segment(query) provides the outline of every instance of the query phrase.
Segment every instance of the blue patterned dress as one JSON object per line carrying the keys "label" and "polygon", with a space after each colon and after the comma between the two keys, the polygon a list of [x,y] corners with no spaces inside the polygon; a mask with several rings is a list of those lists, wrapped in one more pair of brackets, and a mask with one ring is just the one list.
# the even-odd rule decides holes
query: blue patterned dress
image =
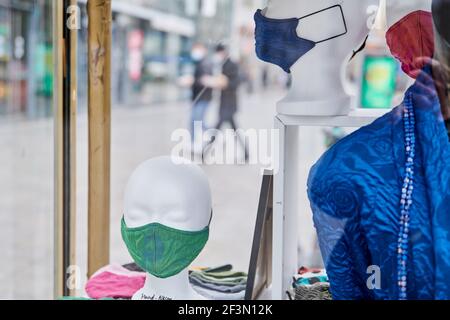
{"label": "blue patterned dress", "polygon": [[[330,281],[333,299],[398,299],[397,270],[397,246],[399,227],[401,189],[405,172],[405,149],[402,104],[389,113],[345,138],[332,147],[311,170],[308,182],[308,191],[322,254]],[[450,299],[450,146],[434,84],[424,79],[422,74],[408,91],[411,95],[416,119],[416,150],[414,191],[410,225],[408,265],[408,299]],[[374,288],[367,284],[376,284],[371,277],[379,267],[380,283]],[[424,74],[431,74],[430,68],[426,67]]]}

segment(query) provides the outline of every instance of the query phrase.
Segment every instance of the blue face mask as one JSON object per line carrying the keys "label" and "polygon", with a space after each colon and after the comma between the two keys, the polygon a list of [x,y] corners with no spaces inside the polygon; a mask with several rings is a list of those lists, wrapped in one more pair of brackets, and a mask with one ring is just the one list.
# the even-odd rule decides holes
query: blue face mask
{"label": "blue face mask", "polygon": [[[290,69],[301,57],[314,48],[317,44],[337,38],[347,33],[347,27],[342,7],[339,4],[334,6],[312,13],[300,18],[280,19],[274,19],[268,18],[263,15],[261,10],[257,10],[254,17],[256,25],[255,35],[256,43],[256,53],[259,59],[280,66],[285,72],[290,73]],[[317,41],[313,41],[299,37],[297,34],[297,29],[300,20],[323,12],[335,8],[339,8],[341,13],[345,29],[345,32],[323,40]]]}

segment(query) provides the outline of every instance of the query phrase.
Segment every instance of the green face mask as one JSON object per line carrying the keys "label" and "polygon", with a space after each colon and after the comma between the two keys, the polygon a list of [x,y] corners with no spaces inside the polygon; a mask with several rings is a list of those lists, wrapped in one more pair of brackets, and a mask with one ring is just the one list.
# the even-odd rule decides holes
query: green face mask
{"label": "green face mask", "polygon": [[121,227],[122,237],[127,247],[130,254],[138,266],[148,273],[159,278],[167,278],[176,275],[189,266],[197,257],[203,249],[207,242],[209,237],[209,226],[200,231],[194,232],[178,230],[156,223],[149,224],[138,228],[127,228],[124,218],[122,218]]}

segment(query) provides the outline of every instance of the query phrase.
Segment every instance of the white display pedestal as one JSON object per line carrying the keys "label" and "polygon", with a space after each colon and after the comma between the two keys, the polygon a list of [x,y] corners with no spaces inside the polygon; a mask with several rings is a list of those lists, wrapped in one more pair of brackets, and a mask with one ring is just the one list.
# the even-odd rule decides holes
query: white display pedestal
{"label": "white display pedestal", "polygon": [[[293,276],[298,272],[298,255],[297,250],[298,240],[298,192],[300,185],[298,175],[299,128],[316,126],[325,127],[354,127],[358,128],[369,124],[391,110],[385,109],[359,109],[346,116],[306,116],[284,115],[280,114],[275,117],[275,129],[279,129],[279,168],[274,174],[273,217],[273,232],[272,283],[271,292],[273,300],[282,300],[286,298],[286,292],[291,284]],[[303,187],[306,188],[306,180]]]}

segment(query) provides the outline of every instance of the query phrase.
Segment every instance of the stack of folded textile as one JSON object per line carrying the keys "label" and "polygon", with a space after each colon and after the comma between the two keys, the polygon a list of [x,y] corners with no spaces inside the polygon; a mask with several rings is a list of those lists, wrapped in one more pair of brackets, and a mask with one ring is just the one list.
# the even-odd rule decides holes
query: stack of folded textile
{"label": "stack of folded textile", "polygon": [[[144,286],[146,278],[146,273],[141,270],[135,263],[123,265],[109,265],[97,271],[88,281],[85,287],[85,291],[90,299],[103,299],[107,298],[120,299],[131,299],[134,294]],[[189,279],[194,289],[201,295],[207,299],[218,300],[243,300],[245,295],[245,291],[247,280],[247,274],[233,271],[232,265],[228,265],[218,268],[208,268],[198,269],[190,272]]]}
{"label": "stack of folded textile", "polygon": [[300,300],[330,300],[332,299],[330,291],[329,279],[328,278],[325,270],[321,269],[310,269],[303,267],[299,269],[298,273],[295,277],[294,275],[292,287],[288,292],[289,299]]}
{"label": "stack of folded textile", "polygon": [[233,268],[230,264],[222,267],[213,269],[204,269],[197,271],[192,271],[190,274],[190,281],[194,289],[201,295],[212,300],[244,300],[247,281],[247,274],[243,272],[237,272],[232,270]]}
{"label": "stack of folded textile", "polygon": [[86,283],[85,290],[89,298],[96,299],[103,299],[107,298],[120,299],[131,299],[134,294],[144,286],[146,277],[145,273],[141,271],[131,270],[125,266],[113,264],[104,267],[97,271]]}

